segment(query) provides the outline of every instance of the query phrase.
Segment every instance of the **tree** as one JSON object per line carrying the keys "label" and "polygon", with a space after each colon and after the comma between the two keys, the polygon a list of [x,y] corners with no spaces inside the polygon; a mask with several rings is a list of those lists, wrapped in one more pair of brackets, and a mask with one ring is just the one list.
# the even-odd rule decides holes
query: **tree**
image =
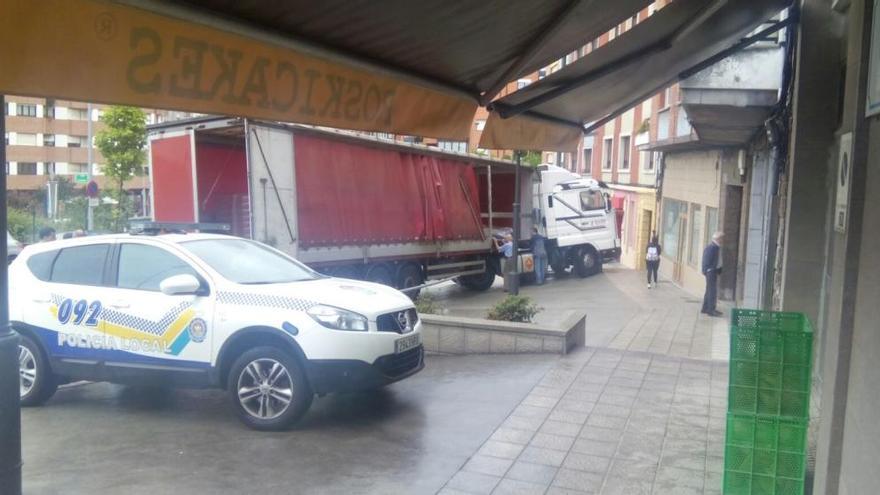
{"label": "tree", "polygon": [[121,230],[121,223],[125,217],[127,209],[124,183],[136,175],[140,174],[146,161],[146,114],[139,108],[120,106],[112,106],[105,111],[99,120],[107,126],[96,134],[96,145],[106,161],[102,168],[104,175],[113,180],[117,187],[115,197],[118,203],[114,216],[114,223],[116,231]]}

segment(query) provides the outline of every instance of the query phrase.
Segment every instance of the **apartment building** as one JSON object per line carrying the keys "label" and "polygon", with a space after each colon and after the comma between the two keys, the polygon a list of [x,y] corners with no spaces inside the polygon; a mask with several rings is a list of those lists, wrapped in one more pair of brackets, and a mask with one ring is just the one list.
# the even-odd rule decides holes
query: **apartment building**
{"label": "apartment building", "polygon": [[[104,105],[7,95],[4,109],[6,128],[5,140],[7,160],[5,166],[8,190],[15,192],[35,191],[44,187],[52,177],[64,177],[83,186],[87,176],[92,176],[101,187],[105,183],[100,169],[105,160],[94,146],[94,136],[104,125],[99,121]],[[148,123],[155,123],[187,115],[180,112],[146,110]],[[133,190],[143,190],[149,187],[148,177],[133,178],[125,187]]]}
{"label": "apartment building", "polygon": [[[622,244],[621,263],[632,268],[641,269],[645,267],[644,253],[657,224],[657,177],[658,155],[650,151],[642,151],[638,147],[656,138],[660,126],[664,132],[677,132],[667,124],[681,118],[685,124],[678,126],[683,129],[687,122],[675,103],[677,87],[673,86],[642,102],[608,122],[591,124],[578,152],[565,163],[566,157],[562,153],[555,159],[563,162],[561,166],[605,182],[612,191],[612,204],[617,213],[617,222]],[[610,42],[650,16],[667,2],[660,1],[649,6],[581,49],[581,57]]]}
{"label": "apartment building", "polygon": [[655,221],[663,249],[660,274],[695,294],[702,294],[705,284],[701,271],[702,252],[716,230],[724,232],[725,238],[722,247],[723,267],[719,293],[722,299],[736,301],[750,307],[763,307],[770,292],[768,286],[766,248],[769,244],[771,217],[771,201],[773,128],[771,121],[781,96],[785,48],[785,31],[781,32],[734,54],[692,75],[653,99],[656,118],[652,119],[647,141],[640,141],[639,152],[653,156],[660,169],[657,177],[660,216]]}

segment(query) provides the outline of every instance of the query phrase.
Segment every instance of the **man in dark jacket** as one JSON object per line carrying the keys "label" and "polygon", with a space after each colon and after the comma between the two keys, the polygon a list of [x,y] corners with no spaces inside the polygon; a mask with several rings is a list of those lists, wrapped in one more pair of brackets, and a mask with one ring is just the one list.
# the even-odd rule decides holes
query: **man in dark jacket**
{"label": "man in dark jacket", "polygon": [[701,312],[710,316],[721,316],[722,312],[716,310],[717,298],[717,279],[722,270],[721,244],[724,234],[721,232],[715,232],[712,237],[712,241],[704,250],[702,258],[702,272],[706,279],[706,288]]}

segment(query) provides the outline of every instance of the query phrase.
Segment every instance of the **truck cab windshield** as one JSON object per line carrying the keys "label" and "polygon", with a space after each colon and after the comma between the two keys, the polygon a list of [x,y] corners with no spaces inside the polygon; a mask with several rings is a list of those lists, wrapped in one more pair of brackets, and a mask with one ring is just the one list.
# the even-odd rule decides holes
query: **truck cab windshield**
{"label": "truck cab windshield", "polygon": [[239,284],[264,284],[285,283],[318,279],[323,277],[305,266],[258,243],[241,239],[213,239],[182,242],[181,246],[202,260],[226,279]]}

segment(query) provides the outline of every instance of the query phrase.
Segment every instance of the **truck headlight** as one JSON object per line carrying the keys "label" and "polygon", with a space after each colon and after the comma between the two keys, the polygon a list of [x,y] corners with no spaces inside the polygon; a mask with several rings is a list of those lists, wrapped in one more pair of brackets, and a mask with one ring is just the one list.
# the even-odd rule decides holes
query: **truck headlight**
{"label": "truck headlight", "polygon": [[368,319],[362,315],[349,311],[334,307],[322,305],[316,305],[306,311],[313,319],[323,326],[336,330],[355,331],[368,331]]}

